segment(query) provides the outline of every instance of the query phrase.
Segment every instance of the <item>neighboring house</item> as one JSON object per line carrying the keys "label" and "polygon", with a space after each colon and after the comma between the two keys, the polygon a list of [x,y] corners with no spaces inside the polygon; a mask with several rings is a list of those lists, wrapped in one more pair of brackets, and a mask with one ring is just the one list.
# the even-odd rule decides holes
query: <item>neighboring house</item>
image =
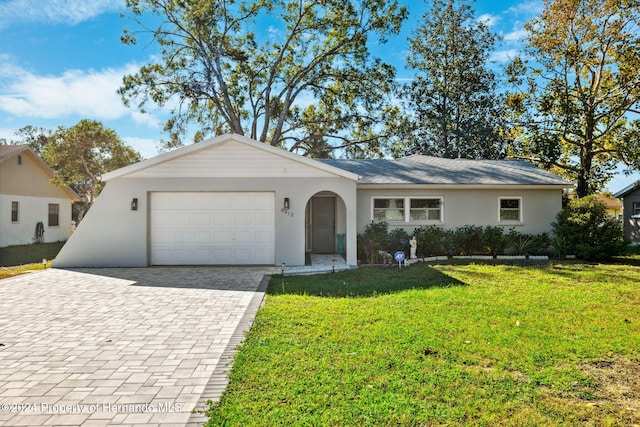
{"label": "neighboring house", "polygon": [[44,241],[48,242],[63,241],[67,240],[71,234],[72,202],[80,200],[79,196],[68,187],[61,188],[51,183],[53,172],[27,145],[0,145],[0,247],[34,243],[37,223],[43,223]]}
{"label": "neighboring house", "polygon": [[237,135],[228,134],[175,150],[103,175],[106,186],[54,263],[57,267],[96,266],[202,265],[228,264],[304,265],[306,253],[344,253],[347,264],[357,265],[356,236],[372,221],[386,220],[392,227],[402,227],[410,231],[424,224],[453,228],[469,224],[501,226],[527,233],[548,232],[561,207],[562,191],[572,185],[550,173],[521,161],[483,161],[440,159],[423,156],[413,156],[396,160],[314,160]]}
{"label": "neighboring house", "polygon": [[[617,198],[609,196],[605,194],[595,194],[594,196],[602,203],[605,205],[606,210],[606,214],[611,218],[622,220],[622,213],[623,209],[622,202]],[[575,198],[575,194],[568,194],[568,199],[571,200]]]}
{"label": "neighboring house", "polygon": [[640,180],[612,195],[623,200],[622,219],[625,238],[632,243],[640,244]]}

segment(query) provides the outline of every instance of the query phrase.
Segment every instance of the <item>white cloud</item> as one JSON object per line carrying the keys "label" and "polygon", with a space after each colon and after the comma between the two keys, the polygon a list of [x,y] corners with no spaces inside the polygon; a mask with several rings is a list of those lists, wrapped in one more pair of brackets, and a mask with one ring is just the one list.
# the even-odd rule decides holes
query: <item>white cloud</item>
{"label": "white cloud", "polygon": [[511,13],[518,16],[523,16],[527,20],[532,17],[540,15],[543,9],[543,0],[529,0],[515,5],[507,9],[507,12]]}
{"label": "white cloud", "polygon": [[125,5],[124,0],[48,0],[35,2],[32,0],[10,0],[0,3],[0,27],[4,27],[19,22],[59,24],[64,23],[74,25],[90,19],[103,13],[112,12],[124,9]]}
{"label": "white cloud", "polygon": [[513,41],[517,42],[522,40],[526,37],[527,33],[524,29],[515,29],[515,30],[511,32],[504,35],[503,38],[506,41]]}
{"label": "white cloud", "polygon": [[0,110],[18,117],[30,117],[50,119],[67,117],[73,115],[77,115],[105,120],[120,118],[131,113],[122,103],[116,91],[121,84],[122,76],[127,73],[133,73],[137,68],[131,65],[118,69],[107,69],[96,71],[69,70],[58,76],[49,75],[43,76],[34,74],[11,65],[0,66],[0,76],[2,84],[0,91]]}
{"label": "white cloud", "polygon": [[143,158],[149,158],[157,156],[160,152],[159,141],[154,139],[134,137],[126,136],[128,137],[121,137],[122,140],[130,146],[141,154]]}
{"label": "white cloud", "polygon": [[507,63],[511,61],[522,53],[517,49],[509,49],[507,50],[502,50],[494,52],[490,57],[490,61],[496,63]]}
{"label": "white cloud", "polygon": [[498,16],[489,14],[483,14],[477,18],[477,21],[482,22],[489,27],[493,27],[502,19]]}
{"label": "white cloud", "polygon": [[138,124],[140,124],[150,128],[158,129],[162,128],[162,124],[160,120],[154,116],[150,114],[137,111],[134,111],[130,113],[133,120]]}

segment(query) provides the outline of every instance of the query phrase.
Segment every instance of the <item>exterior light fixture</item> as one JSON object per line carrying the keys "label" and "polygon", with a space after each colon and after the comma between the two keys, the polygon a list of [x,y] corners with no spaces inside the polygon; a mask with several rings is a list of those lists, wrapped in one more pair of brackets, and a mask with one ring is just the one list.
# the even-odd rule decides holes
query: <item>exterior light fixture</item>
{"label": "exterior light fixture", "polygon": [[284,275],[285,270],[285,266],[286,266],[284,262],[281,265],[281,273],[283,277]]}
{"label": "exterior light fixture", "polygon": [[43,269],[45,269],[46,271],[47,265],[47,261],[49,261],[45,258],[42,259]]}
{"label": "exterior light fixture", "polygon": [[137,198],[133,198],[131,202],[131,210],[133,211],[137,211],[138,209],[138,200]]}
{"label": "exterior light fixture", "polygon": [[290,207],[290,199],[287,197],[285,197],[284,200],[283,211],[288,211]]}
{"label": "exterior light fixture", "polygon": [[335,259],[332,259],[332,272],[335,273],[335,269],[336,261]]}

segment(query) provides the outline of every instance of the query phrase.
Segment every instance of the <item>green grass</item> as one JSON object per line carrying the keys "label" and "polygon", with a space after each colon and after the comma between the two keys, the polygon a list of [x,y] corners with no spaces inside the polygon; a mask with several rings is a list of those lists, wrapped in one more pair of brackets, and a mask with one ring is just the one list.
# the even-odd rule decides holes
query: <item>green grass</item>
{"label": "green grass", "polygon": [[53,260],[64,244],[64,242],[56,242],[52,243],[48,243],[24,245],[12,246],[0,248],[0,267],[16,266],[34,263],[41,263],[42,259]]}
{"label": "green grass", "polygon": [[209,425],[258,426],[300,425],[311,426],[515,425],[627,425],[640,422],[640,416],[607,393],[608,385],[587,368],[601,362],[629,361],[640,368],[640,271],[635,267],[620,265],[589,265],[576,263],[538,266],[496,265],[417,265],[402,271],[362,269],[329,275],[272,278],[267,299],[234,362],[229,384],[220,401],[209,408]]}
{"label": "green grass", "polygon": [[[13,246],[0,248],[0,279],[14,276],[25,272],[31,270],[43,269],[42,260],[45,259],[50,260],[54,259],[64,244],[64,242],[57,242],[53,243],[49,243],[25,245]],[[47,263],[50,267],[51,262]]]}

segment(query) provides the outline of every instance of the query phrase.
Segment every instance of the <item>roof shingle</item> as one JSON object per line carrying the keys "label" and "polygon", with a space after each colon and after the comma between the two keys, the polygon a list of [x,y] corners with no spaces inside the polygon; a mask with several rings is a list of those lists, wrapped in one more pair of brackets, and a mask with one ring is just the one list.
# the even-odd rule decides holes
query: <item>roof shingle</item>
{"label": "roof shingle", "polygon": [[510,160],[479,160],[439,158],[421,155],[414,155],[393,160],[379,159],[326,159],[321,161],[333,166],[355,173],[361,176],[360,184],[420,184],[443,185],[547,185],[572,186],[569,182],[551,173],[524,161]]}

